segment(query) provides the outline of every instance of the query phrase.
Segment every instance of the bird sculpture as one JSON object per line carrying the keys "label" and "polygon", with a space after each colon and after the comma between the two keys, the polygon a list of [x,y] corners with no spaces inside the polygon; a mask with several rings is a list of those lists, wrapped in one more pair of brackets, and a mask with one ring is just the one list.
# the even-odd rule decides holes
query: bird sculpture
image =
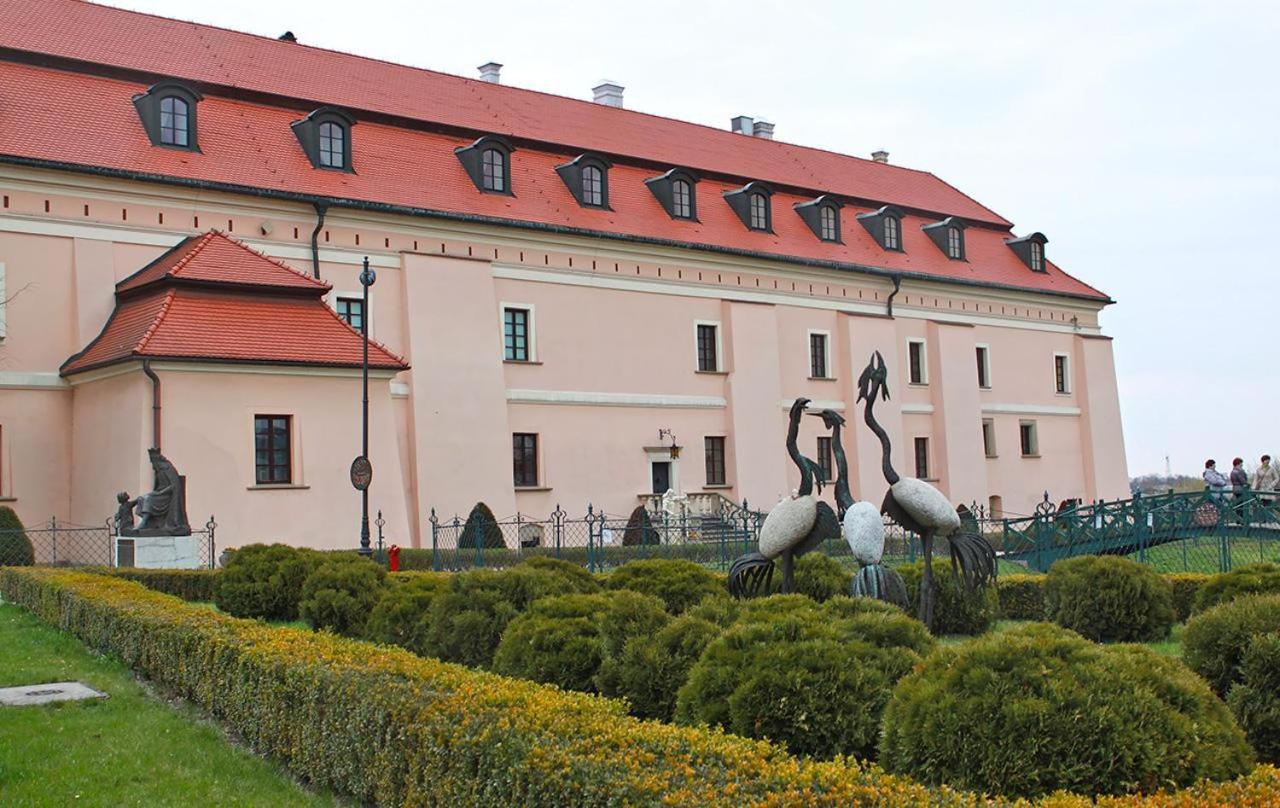
{"label": "bird sculpture", "polygon": [[827,504],[818,500],[813,491],[816,479],[820,494],[823,481],[815,463],[801,454],[797,445],[799,426],[810,400],[802,397],[796,399],[790,409],[786,446],[787,452],[802,474],[800,486],[792,496],[783,498],[769,513],[761,526],[757,552],[749,553],[739,558],[731,565],[728,581],[729,592],[736,597],[751,597],[770,590],[775,560],[782,557],[782,593],[794,592],[794,559],[815,548],[824,540],[840,535],[840,524],[833,509]]}
{"label": "bird sculpture", "polygon": [[837,475],[833,488],[842,533],[860,567],[852,581],[852,593],[856,596],[875,598],[907,608],[909,603],[904,582],[898,572],[881,564],[885,542],[884,518],[874,504],[865,500],[855,501],[848,483],[848,466],[841,433],[846,420],[834,410],[827,409],[817,414],[831,432],[831,443]]}
{"label": "bird sculpture", "polygon": [[891,443],[886,431],[875,419],[873,409],[877,396],[888,401],[887,369],[880,353],[876,351],[859,378],[859,402],[866,401],[863,420],[880,441],[882,448],[882,470],[889,487],[880,510],[902,528],[919,535],[923,549],[924,563],[920,588],[919,619],[932,629],[936,595],[932,572],[933,540],[939,534],[947,539],[953,570],[970,592],[996,578],[996,562],[994,550],[975,528],[966,507],[955,508],[939,490],[922,480],[899,476],[891,465]]}

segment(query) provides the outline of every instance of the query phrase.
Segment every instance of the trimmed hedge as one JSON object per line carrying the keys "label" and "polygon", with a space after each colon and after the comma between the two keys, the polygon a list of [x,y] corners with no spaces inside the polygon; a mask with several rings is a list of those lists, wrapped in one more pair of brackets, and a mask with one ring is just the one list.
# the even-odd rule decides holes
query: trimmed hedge
{"label": "trimmed hedge", "polygon": [[433,599],[449,590],[451,575],[431,573],[398,573],[388,574],[388,584],[370,613],[365,630],[365,638],[373,642],[399,646],[426,656],[426,637],[431,625],[430,610]]}
{"label": "trimmed hedge", "polygon": [[1143,642],[1159,640],[1168,636],[1174,621],[1172,585],[1151,568],[1121,556],[1080,556],[1057,561],[1051,566],[1044,584],[1045,610],[1047,619],[1096,642]]}
{"label": "trimmed hedge", "polygon": [[[977,808],[996,804],[973,794],[926,787],[851,761],[816,762],[796,759],[772,745],[705,731],[636,720],[624,715],[620,703],[479,672],[348,639],[232,618],[112,577],[55,569],[0,569],[0,595],[35,612],[45,622],[66,629],[98,651],[113,654],[161,687],[190,701],[225,724],[253,750],[277,759],[299,778],[366,803],[561,806],[667,804],[680,806],[783,805]],[[1200,784],[1175,795],[1101,800],[1107,808],[1134,806],[1265,806],[1280,800],[1280,769],[1263,767],[1231,784]],[[1094,804],[1088,797],[1057,795],[1040,804],[1054,808],[1085,808]]]}
{"label": "trimmed hedge", "polygon": [[697,604],[707,597],[725,593],[725,587],[720,578],[702,566],[686,560],[654,558],[631,561],[609,574],[605,580],[606,588],[612,590],[626,589],[654,596],[662,600],[671,613],[678,614]]}
{"label": "trimmed hedge", "polygon": [[1261,760],[1271,763],[1280,762],[1280,633],[1253,636],[1241,660],[1240,671],[1240,682],[1232,686],[1227,698],[1228,705],[1244,730],[1249,741]]}
{"label": "trimmed hedge", "polygon": [[[795,591],[820,602],[839,596],[847,596],[851,593],[852,573],[838,561],[822,552],[812,552],[796,559],[794,571]],[[771,592],[775,594],[781,592],[782,578],[780,565],[772,577]]]}
{"label": "trimmed hedge", "polygon": [[253,544],[242,548],[235,552],[215,582],[214,601],[220,610],[234,616],[270,620],[297,620],[303,584],[311,572],[324,560],[324,556],[317,551],[280,544],[265,545]]}
{"label": "trimmed hedge", "polygon": [[1168,785],[1186,786],[1204,777],[1222,781],[1245,773],[1252,766],[1252,752],[1229,712],[1202,681],[1177,662],[1139,645],[1100,646],[1050,624],[1036,623],[937,650],[922,667],[899,683],[885,712],[880,761],[887,769],[924,780],[1010,796],[1037,796],[1064,789],[1113,794],[1154,791]]}
{"label": "trimmed hedge", "polygon": [[996,583],[1000,618],[1008,620],[1024,620],[1041,621],[1045,620],[1044,575],[1016,574],[999,577]]}
{"label": "trimmed hedge", "polygon": [[379,599],[386,577],[386,570],[380,565],[361,558],[340,557],[324,561],[307,578],[303,586],[299,611],[301,617],[315,630],[328,630],[348,636],[362,636],[371,610]]}
{"label": "trimmed hedge", "polygon": [[1255,636],[1280,632],[1280,595],[1251,595],[1224,603],[1195,616],[1188,622],[1182,637],[1184,659],[1189,666],[1206,679],[1219,695],[1226,696],[1232,685],[1242,681],[1241,666],[1245,654]]}
{"label": "trimmed hedge", "polygon": [[[933,578],[936,591],[933,632],[938,635],[958,634],[975,635],[985,632],[995,620],[999,612],[999,605],[996,587],[988,585],[969,593],[954,574],[949,561],[944,558],[935,558],[933,564]],[[923,560],[918,562],[897,567],[904,580],[911,604],[910,614],[915,615],[919,613],[919,591],[923,573]]]}
{"label": "trimmed hedge", "polygon": [[1176,622],[1186,622],[1195,611],[1195,604],[1199,590],[1215,576],[1202,573],[1171,573],[1164,576],[1172,586],[1173,606]]}
{"label": "trimmed hedge", "polygon": [[605,657],[596,676],[596,683],[602,695],[625,698],[629,704],[631,714],[637,717],[671,721],[678,691],[687,679],[689,671],[709,644],[723,631],[722,627],[706,619],[686,614],[673,620],[654,634],[643,634],[630,638],[619,652]]}
{"label": "trimmed hedge", "polygon": [[1280,565],[1272,563],[1259,563],[1244,566],[1228,572],[1215,575],[1201,586],[1196,596],[1194,611],[1198,613],[1241,596],[1251,594],[1280,593]]}
{"label": "trimmed hedge", "polygon": [[185,601],[196,602],[210,602],[214,600],[214,589],[221,571],[212,569],[180,570],[125,568],[104,568],[90,570],[137,582],[153,590],[178,597]]}

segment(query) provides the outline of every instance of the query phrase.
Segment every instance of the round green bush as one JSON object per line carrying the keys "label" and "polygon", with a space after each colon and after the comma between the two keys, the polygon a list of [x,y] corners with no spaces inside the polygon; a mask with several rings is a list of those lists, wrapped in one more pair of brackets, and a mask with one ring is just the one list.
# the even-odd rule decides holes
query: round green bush
{"label": "round green bush", "polygon": [[388,576],[389,585],[384,589],[369,615],[365,630],[365,638],[373,642],[396,645],[426,656],[426,635],[430,627],[430,610],[434,599],[449,589],[451,576],[447,574],[427,573],[405,573]]}
{"label": "round green bush", "polygon": [[1172,585],[1150,567],[1120,556],[1080,556],[1057,561],[1051,566],[1044,583],[1045,613],[1049,620],[1096,642],[1145,642],[1159,640],[1168,636],[1174,621]]}
{"label": "round green bush", "polygon": [[1248,595],[1224,603],[1192,617],[1188,622],[1182,638],[1184,660],[1194,670],[1206,679],[1219,695],[1226,696],[1231,686],[1242,679],[1240,668],[1246,651],[1256,635],[1280,632],[1280,595]]}
{"label": "round green bush", "polygon": [[[966,635],[976,635],[985,632],[997,618],[999,607],[998,597],[995,586],[989,584],[970,592],[954,574],[949,561],[944,558],[935,558],[933,564],[933,576],[935,591],[935,600],[933,633],[937,635],[959,634]],[[913,616],[919,612],[919,593],[923,572],[923,560],[913,564],[903,565],[897,568],[906,586]]]}
{"label": "round green bush", "polygon": [[565,689],[592,692],[597,690],[595,679],[608,649],[619,652],[630,637],[654,633],[671,619],[657,598],[630,591],[612,591],[594,594],[578,594],[554,596],[535,601],[526,612],[513,619],[507,627],[493,656],[493,670],[499,673],[557,685]]}
{"label": "round green bush", "polygon": [[299,610],[302,618],[315,630],[328,630],[341,635],[358,637],[363,635],[370,612],[378,601],[385,583],[386,571],[381,565],[357,557],[329,559],[317,567],[304,582]]}
{"label": "round green bush", "polygon": [[35,556],[33,544],[27,535],[23,524],[13,509],[7,506],[0,506],[0,566],[30,566],[35,564]]}
{"label": "round green bush", "polygon": [[922,659],[911,646],[891,644],[898,633],[925,651],[933,645],[922,625],[905,615],[852,605],[851,599],[834,599],[821,606],[801,595],[782,595],[755,600],[744,606],[736,623],[707,646],[678,692],[674,717],[679,724],[719,726],[733,733],[776,741],[797,754],[827,757],[843,754],[872,757],[879,732],[880,718],[893,684]]}
{"label": "round green bush", "polygon": [[655,559],[632,560],[620,567],[607,577],[605,587],[611,590],[627,589],[657,597],[663,601],[671,613],[678,614],[699,603],[709,596],[724,593],[724,587],[714,574],[700,565],[684,559]]}
{"label": "round green bush", "polygon": [[505,549],[506,545],[500,528],[490,508],[483,502],[478,502],[473,508],[469,514],[457,542],[457,548],[462,549],[474,549],[479,545],[485,549]]}
{"label": "round green bush", "polygon": [[715,623],[686,613],[672,621],[655,634],[643,634],[629,638],[620,653],[606,656],[595,678],[601,694],[627,699],[631,713],[638,717],[670,721],[674,711],[677,692],[686,680],[690,669],[708,645],[723,629]]}
{"label": "round green bush", "polygon": [[1036,623],[937,649],[917,670],[899,682],[884,715],[880,763],[891,772],[909,775],[923,782],[1014,797],[1032,797],[1063,789],[1088,794],[1121,794],[1184,786],[1202,778],[1226,780],[1249,771],[1253,754],[1229,712],[1202,681],[1177,662],[1142,646],[1100,646],[1050,624]]}
{"label": "round green bush", "polygon": [[[833,597],[849,595],[852,583],[852,574],[836,560],[820,552],[811,552],[796,560],[794,572],[795,592],[809,597],[820,602]],[[781,569],[775,570],[771,585],[771,592],[776,593],[781,591],[782,580]]]}
{"label": "round green bush", "polygon": [[999,614],[1002,619],[1041,621],[1045,619],[1044,591],[1044,575],[1016,574],[1000,577],[997,581],[997,590],[999,605]]}
{"label": "round green bush", "polygon": [[636,507],[630,515],[624,529],[623,546],[654,545],[661,543],[658,532],[652,526],[651,519],[646,508],[642,505]]}
{"label": "round green bush", "polygon": [[1234,685],[1228,693],[1227,702],[1261,761],[1280,765],[1280,633],[1253,636],[1242,658],[1240,668],[1240,682]]}
{"label": "round green bush", "polygon": [[422,640],[422,653],[449,662],[481,667],[488,666],[505,628],[521,611],[502,590],[506,573],[492,570],[474,570],[454,575],[446,591],[432,599],[428,621]]}
{"label": "round green bush", "polygon": [[1173,605],[1176,622],[1186,622],[1195,611],[1195,602],[1201,588],[1214,577],[1201,573],[1172,573],[1164,575],[1171,585],[1173,592]]}
{"label": "round green bush", "polygon": [[1259,563],[1241,567],[1232,571],[1215,575],[1202,585],[1196,593],[1194,613],[1198,613],[1241,596],[1251,594],[1280,593],[1280,564],[1268,563]]}
{"label": "round green bush", "polygon": [[231,558],[215,584],[213,600],[220,610],[234,616],[270,620],[294,620],[298,618],[303,584],[312,571],[324,560],[324,556],[315,551],[278,544],[267,545],[255,544],[240,548]]}

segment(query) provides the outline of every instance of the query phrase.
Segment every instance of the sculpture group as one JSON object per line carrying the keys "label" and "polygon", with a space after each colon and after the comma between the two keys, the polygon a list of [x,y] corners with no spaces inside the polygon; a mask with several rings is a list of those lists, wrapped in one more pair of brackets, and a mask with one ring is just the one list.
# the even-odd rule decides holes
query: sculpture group
{"label": "sculpture group", "polygon": [[[168,536],[186,536],[192,533],[186,511],[185,477],[179,474],[171,462],[156,448],[149,448],[148,453],[154,476],[153,490],[133,500],[126,491],[117,495],[118,507],[114,521],[117,535],[129,537]],[[134,525],[135,509],[141,520]]]}
{"label": "sculpture group", "polygon": [[[841,432],[845,419],[835,411],[808,412],[809,399],[799,398],[792,404],[786,442],[787,453],[800,470],[801,484],[794,494],[778,503],[766,517],[760,531],[759,550],[737,559],[731,567],[728,585],[734,597],[750,597],[769,591],[776,559],[782,560],[782,592],[794,592],[794,559],[819,547],[824,540],[843,535],[860,567],[853,581],[853,594],[907,605],[907,591],[899,574],[881,564],[885,538],[883,516],[920,537],[924,560],[919,600],[919,619],[932,629],[936,593],[932,570],[933,542],[938,535],[946,540],[954,572],[970,592],[994,579],[996,571],[995,553],[963,505],[956,509],[939,490],[923,480],[900,476],[892,466],[890,437],[873,415],[876,399],[888,400],[887,367],[877,350],[859,378],[858,403],[864,403],[863,420],[882,445],[882,471],[889,488],[879,510],[868,501],[855,501],[849,486],[847,462]],[[800,453],[797,443],[800,422],[804,414],[822,418],[830,432],[837,478],[833,486],[837,511],[817,498],[823,483],[816,463]]]}

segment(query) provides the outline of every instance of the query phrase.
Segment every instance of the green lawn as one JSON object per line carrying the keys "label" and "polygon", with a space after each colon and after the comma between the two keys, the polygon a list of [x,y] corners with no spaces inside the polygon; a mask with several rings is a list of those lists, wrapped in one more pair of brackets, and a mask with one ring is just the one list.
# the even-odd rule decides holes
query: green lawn
{"label": "green lawn", "polygon": [[120,662],[91,654],[76,638],[49,627],[14,605],[0,605],[0,687],[76,679],[109,694],[108,699],[25,707],[0,707],[0,803],[9,808],[22,806],[329,806],[341,804],[333,799],[309,793],[272,764],[228,743],[219,730],[187,705],[172,706],[149,693]]}
{"label": "green lawn", "polygon": [[[1220,573],[1220,539],[1213,536],[1203,536],[1164,544],[1148,549],[1144,553],[1133,553],[1128,556],[1135,560],[1140,560],[1162,573],[1179,572]],[[1232,569],[1249,564],[1267,561],[1280,564],[1280,541],[1273,539],[1257,539],[1241,537],[1228,538],[1228,551]]]}
{"label": "green lawn", "polygon": [[[1182,635],[1185,625],[1177,624],[1173,626],[1171,635],[1167,640],[1145,644],[1162,654],[1180,659],[1182,655]],[[1031,621],[1007,620],[999,620],[990,628],[988,633],[998,633],[1023,624]],[[946,635],[938,638],[940,645],[954,645],[973,638],[965,635]]]}

